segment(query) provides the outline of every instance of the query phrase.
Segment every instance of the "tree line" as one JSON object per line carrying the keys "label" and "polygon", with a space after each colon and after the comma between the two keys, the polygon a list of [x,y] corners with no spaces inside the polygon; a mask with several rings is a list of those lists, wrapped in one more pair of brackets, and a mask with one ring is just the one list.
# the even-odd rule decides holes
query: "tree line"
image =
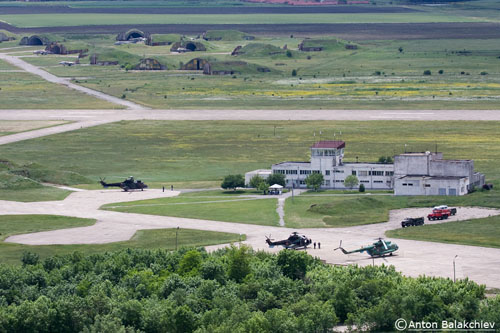
{"label": "tree line", "polygon": [[208,254],[204,249],[182,249],[178,251],[129,249],[110,253],[95,254],[86,256],[78,252],[64,256],[55,256],[40,260],[36,254],[25,253],[21,265],[0,265],[0,332],[257,332],[331,332],[337,324],[352,325],[356,330],[377,331],[393,331],[395,319],[402,318],[416,321],[467,320],[482,320],[500,323],[500,297],[485,299],[485,287],[466,279],[455,282],[449,279],[427,277],[411,278],[402,276],[391,266],[343,267],[327,265],[301,251],[284,250],[277,254],[257,252],[246,246],[234,246]]}

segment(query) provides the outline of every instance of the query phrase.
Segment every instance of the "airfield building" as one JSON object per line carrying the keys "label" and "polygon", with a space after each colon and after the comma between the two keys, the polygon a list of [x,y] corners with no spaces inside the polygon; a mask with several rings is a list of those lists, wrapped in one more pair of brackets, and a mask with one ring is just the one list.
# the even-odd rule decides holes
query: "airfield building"
{"label": "airfield building", "polygon": [[463,195],[469,192],[474,186],[479,187],[484,184],[484,175],[474,171],[474,165],[472,160],[444,160],[441,153],[406,153],[395,156],[394,163],[350,162],[344,162],[344,150],[346,145],[344,141],[319,141],[311,146],[311,157],[310,162],[290,161],[273,164],[271,170],[261,169],[252,171],[245,174],[245,182],[247,186],[253,176],[258,175],[265,179],[272,173],[284,174],[287,187],[306,188],[305,179],[311,174],[320,173],[324,176],[323,189],[346,189],[345,180],[349,175],[355,175],[358,179],[367,189],[386,190],[394,189],[395,195]]}
{"label": "airfield building", "polygon": [[485,182],[485,175],[474,171],[474,164],[473,160],[444,160],[442,153],[423,152],[425,153],[406,153],[395,156],[394,165],[394,191],[396,195],[464,195],[468,193],[475,187],[482,187]]}

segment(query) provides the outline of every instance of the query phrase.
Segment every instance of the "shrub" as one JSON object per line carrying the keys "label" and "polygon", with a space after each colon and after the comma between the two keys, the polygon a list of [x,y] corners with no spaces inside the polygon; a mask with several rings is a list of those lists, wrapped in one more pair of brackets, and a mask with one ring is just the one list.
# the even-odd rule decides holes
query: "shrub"
{"label": "shrub", "polygon": [[360,184],[359,188],[359,192],[363,193],[364,191],[365,193],[365,188],[364,184]]}
{"label": "shrub", "polygon": [[444,69],[443,71],[442,69],[438,71],[439,74],[443,74],[444,73]]}
{"label": "shrub", "polygon": [[425,70],[423,73],[423,75],[431,75],[432,74],[430,70]]}
{"label": "shrub", "polygon": [[291,74],[293,77],[297,76],[297,70],[295,69],[293,69],[291,73]]}

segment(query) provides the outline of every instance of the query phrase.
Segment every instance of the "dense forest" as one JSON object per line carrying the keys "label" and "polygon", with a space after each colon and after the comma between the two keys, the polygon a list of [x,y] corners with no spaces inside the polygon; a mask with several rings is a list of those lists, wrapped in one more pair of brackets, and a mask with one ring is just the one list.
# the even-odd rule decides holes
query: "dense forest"
{"label": "dense forest", "polygon": [[468,280],[453,281],[448,279],[426,277],[406,278],[389,266],[347,267],[336,267],[324,264],[304,252],[285,250],[276,255],[255,251],[243,246],[224,249],[210,254],[201,249],[184,249],[172,252],[163,250],[127,250],[86,256],[78,252],[65,256],[58,256],[40,260],[36,254],[25,252],[20,265],[0,265],[0,332],[260,332],[329,332],[338,324],[355,325],[357,330],[394,331],[394,321],[401,317],[413,321],[470,320],[482,320],[500,323],[500,297],[485,299],[485,287]]}

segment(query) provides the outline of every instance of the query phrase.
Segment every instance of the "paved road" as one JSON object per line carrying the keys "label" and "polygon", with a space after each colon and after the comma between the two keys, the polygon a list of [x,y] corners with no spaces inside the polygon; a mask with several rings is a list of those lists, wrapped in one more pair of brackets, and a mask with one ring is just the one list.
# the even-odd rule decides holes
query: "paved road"
{"label": "paved road", "polygon": [[152,120],[354,120],[359,121],[382,120],[404,120],[409,121],[422,120],[437,120],[441,121],[456,120],[500,121],[500,110],[389,110],[259,110],[162,110],[140,109],[129,109],[127,110],[0,110],[0,121],[5,120],[60,120],[73,121],[74,123],[0,137],[0,145],[64,132],[123,120],[141,120],[145,119]]}
{"label": "paved road", "polygon": [[[180,192],[155,190],[129,193],[117,190],[76,191],[62,201],[25,203],[6,201],[0,201],[0,214],[53,214],[97,219],[97,223],[93,226],[59,230],[12,236],[6,240],[10,242],[35,245],[52,244],[93,244],[127,240],[139,229],[174,228],[178,226],[184,228],[247,234],[247,243],[255,249],[277,252],[280,248],[269,249],[264,241],[264,236],[271,234],[274,239],[286,238],[294,230],[289,228],[254,225],[182,218],[135,214],[98,210],[102,204],[172,196],[176,195]],[[394,256],[372,261],[366,254],[353,254],[347,256],[333,249],[343,240],[343,245],[347,250],[372,243],[374,237],[383,236],[386,230],[398,228],[402,216],[411,215],[423,215],[425,209],[408,209],[391,212],[390,222],[347,228],[330,228],[300,229],[315,242],[321,242],[321,250],[308,249],[309,253],[322,259],[329,263],[343,265],[355,263],[359,265],[384,264],[391,264],[406,275],[415,277],[423,274],[431,276],[453,277],[452,259],[457,255],[457,278],[468,278],[491,287],[500,288],[500,249],[404,240],[397,240],[400,250]],[[476,208],[460,208],[457,216],[450,218],[450,222],[475,216],[477,218],[500,214],[499,210]],[[224,245],[209,247],[213,249]]]}
{"label": "paved road", "polygon": [[70,82],[70,80],[66,78],[60,78],[22,60],[18,57],[9,55],[4,53],[0,53],[0,59],[8,62],[15,66],[33,74],[37,75],[46,80],[50,82],[65,86],[71,89],[76,90],[95,97],[103,100],[129,108],[138,109],[144,109],[145,107],[135,103],[128,101],[87,88]]}

